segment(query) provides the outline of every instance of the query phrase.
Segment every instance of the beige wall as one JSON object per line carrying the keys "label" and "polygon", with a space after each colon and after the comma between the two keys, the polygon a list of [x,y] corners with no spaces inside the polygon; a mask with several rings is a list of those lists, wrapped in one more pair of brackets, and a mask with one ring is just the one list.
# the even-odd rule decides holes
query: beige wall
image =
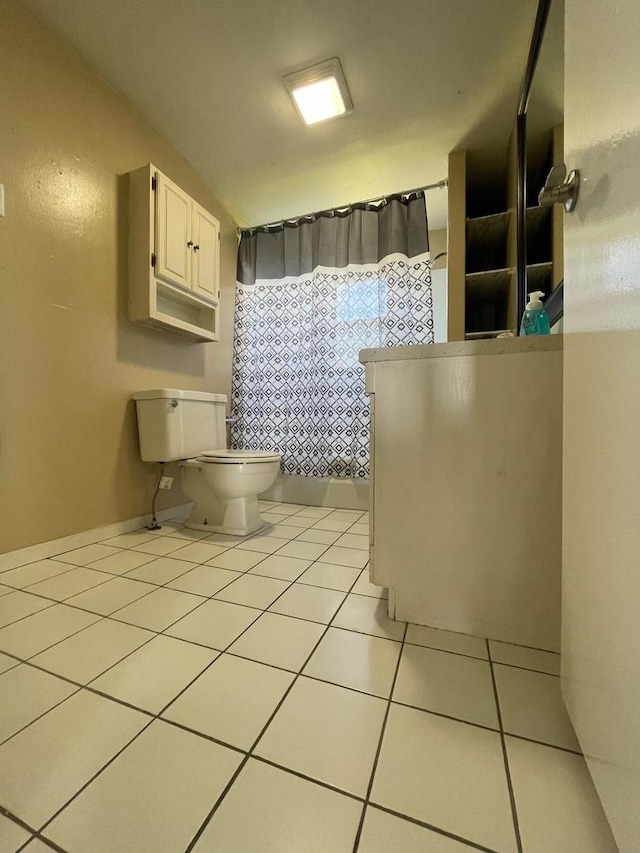
{"label": "beige wall", "polygon": [[[447,228],[431,231],[429,231],[429,242],[430,254],[432,259],[436,258],[441,253],[447,251]],[[447,257],[445,256],[440,258],[432,265],[432,269],[445,269],[447,266]]]}
{"label": "beige wall", "polygon": [[[0,180],[5,184],[6,216],[0,224],[0,553],[142,514],[148,509],[156,474],[154,467],[139,461],[134,407],[129,398],[134,390],[164,386],[229,393],[236,244],[235,225],[212,192],[175,150],[139,119],[127,101],[104,85],[75,53],[51,36],[16,0],[3,0],[0,54]],[[130,323],[127,318],[127,172],[151,161],[222,220],[222,330],[220,343],[192,344],[166,333]],[[161,493],[160,506],[174,505],[185,499],[178,491]]]}

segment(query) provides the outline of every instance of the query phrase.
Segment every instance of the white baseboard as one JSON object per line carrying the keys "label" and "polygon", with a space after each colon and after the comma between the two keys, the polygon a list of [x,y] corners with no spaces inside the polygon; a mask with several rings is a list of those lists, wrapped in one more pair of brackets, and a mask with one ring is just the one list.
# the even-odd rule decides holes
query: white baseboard
{"label": "white baseboard", "polygon": [[[151,519],[151,515],[147,514],[135,518],[103,526],[90,530],[31,546],[15,551],[0,554],[0,572],[14,568],[54,556],[61,553],[101,541],[148,525]],[[186,516],[191,511],[192,503],[187,503],[182,505],[158,511],[157,516],[159,521]]]}

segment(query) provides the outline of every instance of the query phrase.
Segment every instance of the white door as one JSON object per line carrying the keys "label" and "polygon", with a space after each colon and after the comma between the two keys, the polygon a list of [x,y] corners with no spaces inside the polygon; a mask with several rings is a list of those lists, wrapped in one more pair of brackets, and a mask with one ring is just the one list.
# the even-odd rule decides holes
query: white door
{"label": "white door", "polygon": [[192,201],[192,238],[194,243],[193,247],[192,268],[192,291],[210,299],[219,299],[219,223],[212,215],[196,203]]}
{"label": "white door", "polygon": [[563,654],[563,694],[597,789],[621,853],[640,851],[640,81],[640,12],[637,0],[618,0],[614,3],[565,0],[565,160],[567,167],[581,169],[581,193],[575,212],[565,217]]}
{"label": "white door", "polygon": [[191,198],[162,173],[158,172],[156,176],[156,255],[155,276],[171,283],[190,287],[192,248],[193,242],[191,238]]}

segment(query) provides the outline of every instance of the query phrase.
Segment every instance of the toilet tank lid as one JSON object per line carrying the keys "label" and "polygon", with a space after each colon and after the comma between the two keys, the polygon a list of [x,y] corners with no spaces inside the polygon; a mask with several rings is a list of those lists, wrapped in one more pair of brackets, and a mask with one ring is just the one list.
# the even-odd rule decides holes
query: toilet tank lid
{"label": "toilet tank lid", "polygon": [[200,400],[202,401],[227,403],[227,395],[202,392],[165,388],[138,392],[133,395],[133,400],[172,399]]}

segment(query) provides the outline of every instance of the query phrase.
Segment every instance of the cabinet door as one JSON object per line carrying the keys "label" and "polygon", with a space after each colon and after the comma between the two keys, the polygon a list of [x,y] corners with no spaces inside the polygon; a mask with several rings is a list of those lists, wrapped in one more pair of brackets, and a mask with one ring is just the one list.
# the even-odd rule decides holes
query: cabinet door
{"label": "cabinet door", "polygon": [[194,243],[192,262],[192,290],[205,298],[218,300],[219,296],[219,222],[203,208],[193,201],[192,206],[192,238]]}
{"label": "cabinet door", "polygon": [[189,196],[159,171],[156,177],[156,255],[155,276],[171,283],[190,288],[191,264],[192,255],[191,244],[191,208],[192,202]]}

